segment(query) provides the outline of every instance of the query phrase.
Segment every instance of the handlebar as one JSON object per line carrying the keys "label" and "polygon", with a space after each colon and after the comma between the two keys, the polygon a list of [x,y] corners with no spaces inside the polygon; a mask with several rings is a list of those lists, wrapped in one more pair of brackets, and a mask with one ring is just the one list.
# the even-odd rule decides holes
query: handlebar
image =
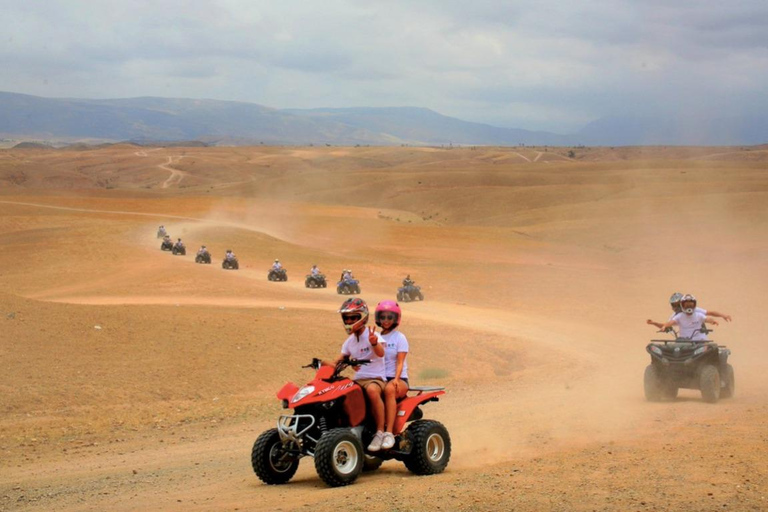
{"label": "handlebar", "polygon": [[[345,357],[338,361],[333,374],[337,375],[346,368],[352,366],[361,366],[372,362],[368,359],[359,359],[361,360]],[[319,358],[313,358],[310,364],[301,366],[304,368],[311,368],[317,370],[322,366],[322,360]]]}

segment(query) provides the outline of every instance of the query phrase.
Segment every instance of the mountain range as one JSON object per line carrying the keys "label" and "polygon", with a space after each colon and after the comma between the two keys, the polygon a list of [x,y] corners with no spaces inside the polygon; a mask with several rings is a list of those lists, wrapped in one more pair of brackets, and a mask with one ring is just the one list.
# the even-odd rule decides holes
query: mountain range
{"label": "mountain range", "polygon": [[219,100],[146,97],[101,100],[87,99],[48,98],[0,91],[0,137],[21,140],[80,141],[199,141],[214,145],[300,145],[319,144],[342,145],[539,145],[565,146],[578,145],[724,145],[757,144],[768,142],[768,116],[754,115],[724,119],[676,119],[672,117],[612,117],[597,119],[576,133],[564,134],[499,127],[466,121],[442,115],[429,109],[416,107],[358,108],[277,109],[251,103]]}

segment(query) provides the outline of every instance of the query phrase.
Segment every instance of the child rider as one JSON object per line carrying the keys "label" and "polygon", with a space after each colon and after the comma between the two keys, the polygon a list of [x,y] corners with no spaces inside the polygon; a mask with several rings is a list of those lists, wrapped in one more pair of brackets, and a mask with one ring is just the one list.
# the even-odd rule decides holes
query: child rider
{"label": "child rider", "polygon": [[368,451],[380,451],[384,435],[385,411],[382,396],[385,385],[385,373],[384,348],[379,342],[375,327],[371,328],[366,328],[369,315],[367,304],[362,299],[352,298],[345,301],[339,310],[343,320],[345,329],[350,336],[344,342],[341,350],[341,354],[332,364],[323,360],[323,365],[334,366],[345,357],[370,360],[369,364],[362,365],[357,368],[353,380],[363,388],[368,398],[377,431],[368,447]]}
{"label": "child rider", "polygon": [[393,447],[396,441],[392,432],[397,412],[397,399],[405,396],[409,388],[406,357],[409,351],[408,339],[398,329],[402,316],[401,310],[396,301],[381,301],[377,306],[375,312],[375,322],[381,329],[380,338],[385,348],[385,363],[387,383],[384,390],[385,416],[385,426],[384,437],[380,449],[387,450]]}

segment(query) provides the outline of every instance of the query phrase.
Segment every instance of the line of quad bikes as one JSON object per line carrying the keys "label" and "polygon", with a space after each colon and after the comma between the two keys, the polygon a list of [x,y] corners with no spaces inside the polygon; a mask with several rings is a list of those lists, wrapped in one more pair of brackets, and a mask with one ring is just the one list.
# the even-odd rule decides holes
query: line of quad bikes
{"label": "line of quad bikes", "polygon": [[[397,290],[397,300],[401,302],[424,301],[424,296],[419,285],[412,284],[405,284]],[[161,250],[170,252],[174,255],[186,255],[186,246],[180,241],[174,242],[167,237],[167,232],[158,230],[157,237],[163,239],[161,243]],[[337,282],[336,289],[338,294],[347,295],[359,295],[361,291],[359,280],[352,277],[345,277]],[[305,288],[328,288],[325,274],[306,274],[305,279]],[[288,281],[288,271],[284,268],[277,269],[271,268],[266,276],[269,281]],[[239,261],[235,256],[225,257],[222,262],[222,268],[228,270],[239,270]],[[212,260],[210,252],[197,252],[194,263],[203,264],[211,264]]]}
{"label": "line of quad bikes", "polygon": [[[412,386],[405,398],[398,400],[396,418],[393,430],[396,441],[393,449],[368,453],[366,447],[375,435],[376,425],[368,412],[367,399],[361,387],[341,373],[348,368],[369,364],[369,360],[342,359],[333,367],[323,366],[320,359],[315,358],[304,367],[315,371],[314,378],[303,387],[289,382],[278,391],[277,396],[285,412],[278,417],[276,425],[260,434],[251,448],[251,465],[258,478],[266,484],[275,485],[288,483],[295,474],[302,458],[311,457],[318,475],[328,486],[337,487],[351,484],[364,472],[377,470],[385,460],[400,460],[409,471],[417,475],[439,474],[447,467],[451,453],[451,440],[447,429],[438,421],[425,419],[422,407],[430,402],[437,402],[445,392],[445,387]],[[703,401],[712,403],[735,395],[735,380],[733,367],[728,362],[730,350],[714,341],[702,342],[680,337],[670,328],[673,339],[654,339],[645,348],[652,358],[644,373],[644,390],[647,401],[674,400],[681,388],[700,390]],[[337,288],[339,294],[357,294],[361,292],[357,280],[340,281]],[[327,288],[325,275],[306,275],[305,285],[309,288]],[[424,300],[416,286],[414,291],[398,290],[398,300]],[[287,281],[287,272],[270,271],[268,278],[275,281]],[[699,332],[706,334],[711,332],[703,323]]]}

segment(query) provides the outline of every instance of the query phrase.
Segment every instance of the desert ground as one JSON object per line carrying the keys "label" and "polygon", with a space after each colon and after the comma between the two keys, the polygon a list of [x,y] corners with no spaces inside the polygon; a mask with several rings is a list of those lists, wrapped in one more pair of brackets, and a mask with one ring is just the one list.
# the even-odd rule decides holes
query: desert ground
{"label": "desert ground", "polygon": [[[768,261],[768,147],[676,148],[594,148],[142,147],[125,144],[93,149],[6,149],[0,157],[0,511],[102,511],[315,510],[384,511],[465,510],[568,511],[768,510],[768,330],[765,321]],[[419,478],[394,460],[344,488],[326,488],[307,458],[290,484],[272,487],[258,481],[250,466],[250,446],[283,410],[274,395],[287,380],[303,385],[313,374],[300,367],[315,357],[334,358],[346,336],[337,310],[343,299],[334,289],[306,289],[302,279],[315,263],[334,281],[343,267],[353,269],[368,304],[392,298],[406,273],[420,284],[426,300],[403,305],[412,385],[445,385],[446,396],[424,408],[425,415],[447,425],[454,450],[445,473]],[[696,390],[682,390],[676,401],[646,402],[641,379],[649,358],[644,345],[659,334],[644,321],[669,317],[668,296],[678,290],[696,295],[702,307],[733,315],[710,335],[733,350],[736,397],[709,405]],[[186,257],[160,251],[155,231],[161,223],[188,245]],[[278,257],[289,271],[287,283],[268,282],[267,267]],[[242,268],[224,272],[218,263],[228,247],[237,253]],[[214,265],[195,265],[193,252],[203,243],[213,251]]]}

